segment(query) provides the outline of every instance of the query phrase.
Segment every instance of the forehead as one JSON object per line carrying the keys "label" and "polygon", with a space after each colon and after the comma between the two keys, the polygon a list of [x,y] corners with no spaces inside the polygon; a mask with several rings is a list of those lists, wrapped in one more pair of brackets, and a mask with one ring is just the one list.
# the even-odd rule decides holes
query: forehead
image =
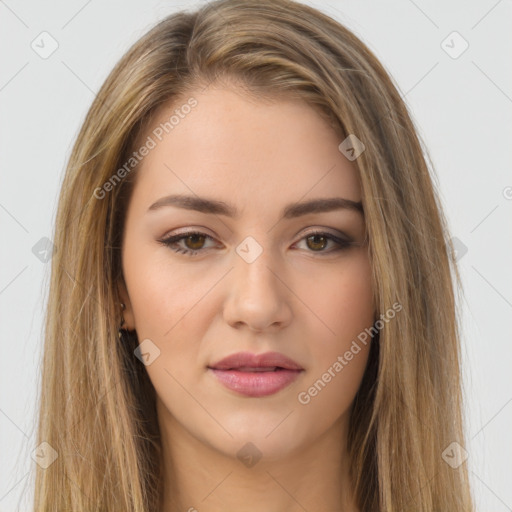
{"label": "forehead", "polygon": [[360,184],[357,168],[337,149],[342,139],[320,112],[303,101],[281,97],[273,101],[262,101],[247,95],[242,89],[211,87],[203,92],[199,91],[164,105],[153,118],[140,139],[142,144],[150,139],[152,148],[142,160],[137,172],[133,200],[149,203],[157,199],[164,193],[182,193],[229,199],[243,209],[281,208],[282,204],[312,197],[341,195],[355,201],[361,199]]}

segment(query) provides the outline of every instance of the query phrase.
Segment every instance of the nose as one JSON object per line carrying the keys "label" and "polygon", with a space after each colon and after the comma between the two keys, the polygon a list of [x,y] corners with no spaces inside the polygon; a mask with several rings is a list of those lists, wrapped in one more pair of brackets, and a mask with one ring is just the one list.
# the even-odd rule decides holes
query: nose
{"label": "nose", "polygon": [[291,322],[292,312],[290,301],[293,295],[288,284],[283,269],[268,251],[264,250],[253,262],[249,262],[237,254],[234,257],[234,269],[229,273],[228,288],[223,311],[225,321],[231,326],[237,329],[245,327],[252,331],[259,331],[278,330],[284,328]]}

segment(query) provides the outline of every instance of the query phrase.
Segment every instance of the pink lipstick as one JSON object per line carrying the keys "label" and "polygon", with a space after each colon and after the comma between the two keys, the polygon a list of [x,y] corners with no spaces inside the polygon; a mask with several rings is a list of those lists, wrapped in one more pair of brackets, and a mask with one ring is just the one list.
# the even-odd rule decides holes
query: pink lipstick
{"label": "pink lipstick", "polygon": [[253,397],[267,396],[276,393],[293,382],[304,369],[298,363],[278,352],[269,352],[261,354],[253,354],[249,352],[240,352],[231,355],[209,366],[209,369],[223,385],[232,390],[246,396]]}

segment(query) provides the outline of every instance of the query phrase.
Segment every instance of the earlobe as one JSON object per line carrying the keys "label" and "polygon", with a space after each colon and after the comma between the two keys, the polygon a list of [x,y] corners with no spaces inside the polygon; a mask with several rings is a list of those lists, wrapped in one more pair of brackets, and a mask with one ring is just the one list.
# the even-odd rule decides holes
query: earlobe
{"label": "earlobe", "polygon": [[122,320],[125,322],[122,324],[122,328],[130,331],[135,329],[135,326],[133,312],[127,289],[123,279],[120,279],[117,286],[118,290],[118,295],[120,299],[118,306],[120,310]]}

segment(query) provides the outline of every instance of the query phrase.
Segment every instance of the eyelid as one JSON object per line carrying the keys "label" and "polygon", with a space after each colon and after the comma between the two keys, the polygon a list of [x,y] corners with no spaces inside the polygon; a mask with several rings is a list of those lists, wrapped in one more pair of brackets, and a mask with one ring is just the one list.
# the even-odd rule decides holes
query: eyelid
{"label": "eyelid", "polygon": [[344,233],[340,231],[332,232],[330,228],[320,227],[316,227],[318,228],[313,228],[309,231],[304,232],[301,237],[301,239],[315,234],[325,234],[330,235],[343,241],[348,242],[353,241],[353,239]]}

